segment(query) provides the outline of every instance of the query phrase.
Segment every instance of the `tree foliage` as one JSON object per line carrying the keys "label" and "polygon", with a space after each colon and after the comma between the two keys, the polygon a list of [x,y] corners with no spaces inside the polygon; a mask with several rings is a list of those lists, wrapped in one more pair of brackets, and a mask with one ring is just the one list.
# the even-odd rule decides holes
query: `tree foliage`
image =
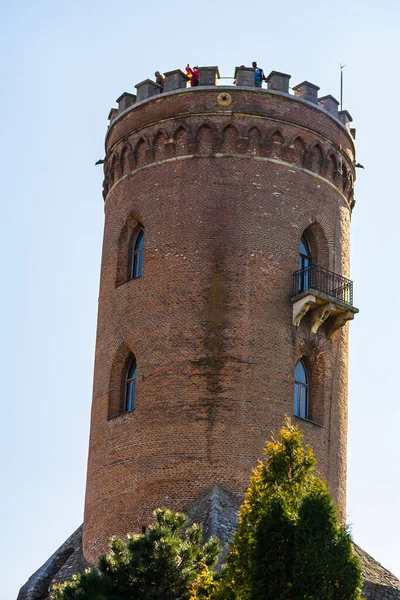
{"label": "tree foliage", "polygon": [[190,600],[207,600],[213,588],[212,570],[217,561],[220,549],[220,542],[214,538],[202,545],[202,527],[195,524],[185,529],[186,519],[185,515],[166,509],[159,509],[154,512],[154,523],[147,534],[129,534],[127,542],[116,536],[111,539],[109,553],[99,559],[97,567],[76,575],[72,581],[54,586],[50,600]]}
{"label": "tree foliage", "polygon": [[109,555],[101,557],[97,567],[77,576],[70,582],[55,586],[50,600],[360,600],[361,573],[357,558],[353,553],[350,535],[345,526],[341,524],[326,485],[315,473],[315,458],[310,448],[303,446],[300,429],[287,422],[278,439],[267,443],[265,451],[265,460],[255,469],[239,513],[239,526],[232,543],[222,574],[216,578],[214,569],[220,549],[219,540],[213,539],[202,545],[202,527],[197,525],[186,528],[186,516],[163,508],[154,512],[154,523],[148,534],[130,535],[127,542],[118,537],[111,538]]}
{"label": "tree foliage", "polygon": [[287,422],[280,433],[279,440],[268,442],[265,451],[265,462],[260,462],[253,475],[239,514],[239,526],[234,538],[222,577],[218,595],[220,599],[229,600],[360,600],[361,572],[357,559],[352,550],[351,538],[345,526],[340,523],[330,495],[323,481],[314,474],[315,458],[310,448],[303,447],[301,430]]}

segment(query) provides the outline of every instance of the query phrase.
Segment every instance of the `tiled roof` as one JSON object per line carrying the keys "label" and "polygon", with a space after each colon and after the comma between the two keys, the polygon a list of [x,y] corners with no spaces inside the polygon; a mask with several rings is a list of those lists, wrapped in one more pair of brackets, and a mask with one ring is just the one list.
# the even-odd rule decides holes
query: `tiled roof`
{"label": "tiled roof", "polygon": [[382,566],[382,565],[356,544],[354,544],[354,549],[359,559],[362,570],[363,580],[363,596],[369,600],[400,600],[400,581],[390,572]]}

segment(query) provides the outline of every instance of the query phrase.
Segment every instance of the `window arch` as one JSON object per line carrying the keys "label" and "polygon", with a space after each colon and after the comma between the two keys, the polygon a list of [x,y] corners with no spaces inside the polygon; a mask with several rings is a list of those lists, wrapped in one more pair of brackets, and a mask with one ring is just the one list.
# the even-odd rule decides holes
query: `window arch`
{"label": "window arch", "polygon": [[303,235],[300,241],[299,248],[299,274],[298,281],[299,293],[309,289],[310,279],[310,269],[312,262],[312,257],[309,245],[304,235]]}
{"label": "window arch", "polygon": [[136,398],[137,376],[137,366],[135,357],[133,356],[130,362],[126,374],[125,389],[124,412],[130,412],[136,409]]}
{"label": "window arch", "polygon": [[294,378],[294,415],[304,419],[309,419],[309,395],[308,376],[306,368],[302,360],[299,360],[295,367]]}
{"label": "window arch", "polygon": [[141,226],[133,240],[132,247],[131,267],[130,271],[131,279],[135,279],[141,277],[143,274],[144,254],[145,236],[145,232],[143,227]]}

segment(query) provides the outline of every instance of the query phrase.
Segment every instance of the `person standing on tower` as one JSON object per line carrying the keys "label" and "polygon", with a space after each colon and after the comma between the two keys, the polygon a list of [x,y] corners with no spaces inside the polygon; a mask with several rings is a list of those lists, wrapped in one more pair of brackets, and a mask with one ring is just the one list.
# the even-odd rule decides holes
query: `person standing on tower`
{"label": "person standing on tower", "polygon": [[259,68],[256,61],[252,62],[252,66],[255,70],[255,87],[261,88],[262,86],[262,81],[266,80],[263,69]]}
{"label": "person standing on tower", "polygon": [[193,67],[193,69],[190,68],[189,63],[186,68],[186,72],[188,77],[190,81],[190,87],[194,87],[199,85],[200,72],[197,66]]}
{"label": "person standing on tower", "polygon": [[197,66],[193,67],[193,70],[195,82],[194,85],[197,86],[199,85],[200,73],[200,72]]}
{"label": "person standing on tower", "polygon": [[160,93],[162,93],[164,88],[164,78],[159,71],[156,71],[155,74],[156,79],[156,83],[161,86]]}

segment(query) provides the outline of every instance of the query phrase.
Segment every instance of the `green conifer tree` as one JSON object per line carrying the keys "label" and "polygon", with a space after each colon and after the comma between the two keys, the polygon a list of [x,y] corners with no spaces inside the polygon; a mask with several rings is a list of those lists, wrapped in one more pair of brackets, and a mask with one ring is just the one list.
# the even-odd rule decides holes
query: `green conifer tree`
{"label": "green conifer tree", "polygon": [[54,586],[50,600],[188,600],[191,596],[200,599],[207,596],[207,590],[212,588],[212,570],[217,561],[220,548],[220,542],[214,538],[202,545],[202,527],[196,524],[185,529],[187,519],[185,515],[166,509],[158,509],[154,514],[154,524],[150,529],[148,534],[130,535],[127,542],[118,537],[113,537],[110,542],[110,552],[100,558],[97,567],[76,575],[72,581]]}
{"label": "green conifer tree", "polygon": [[288,421],[280,433],[279,440],[268,442],[265,451],[265,462],[260,462],[254,473],[239,513],[239,526],[233,540],[219,586],[218,598],[226,600],[360,600],[361,572],[357,559],[353,553],[350,536],[345,526],[339,523],[337,513],[325,484],[314,472],[315,458],[310,448],[303,447],[301,430]]}
{"label": "green conifer tree", "polygon": [[352,550],[351,539],[346,528],[338,523],[337,514],[330,495],[325,486],[322,482],[320,487],[316,486],[304,499],[299,511],[295,537],[295,559],[293,565],[293,598],[299,600],[358,600],[361,581],[358,560]]}

